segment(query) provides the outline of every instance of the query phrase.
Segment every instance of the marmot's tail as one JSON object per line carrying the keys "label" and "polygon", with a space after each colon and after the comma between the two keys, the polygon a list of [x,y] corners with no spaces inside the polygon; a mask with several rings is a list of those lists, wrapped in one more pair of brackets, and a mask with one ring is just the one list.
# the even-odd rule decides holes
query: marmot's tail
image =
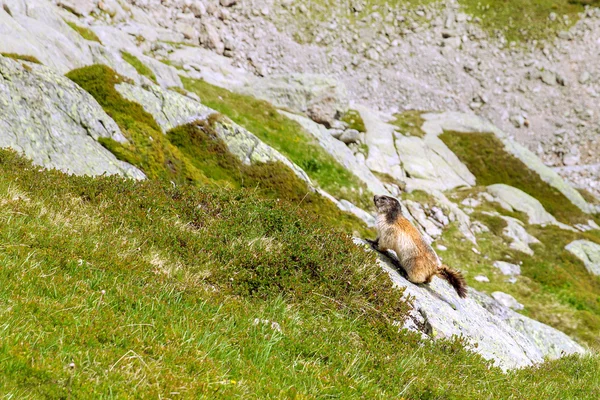
{"label": "marmot's tail", "polygon": [[438,276],[444,279],[452,286],[453,286],[460,298],[465,298],[467,294],[465,279],[462,274],[458,271],[454,270],[449,267],[445,265],[441,265],[438,270],[437,273]]}

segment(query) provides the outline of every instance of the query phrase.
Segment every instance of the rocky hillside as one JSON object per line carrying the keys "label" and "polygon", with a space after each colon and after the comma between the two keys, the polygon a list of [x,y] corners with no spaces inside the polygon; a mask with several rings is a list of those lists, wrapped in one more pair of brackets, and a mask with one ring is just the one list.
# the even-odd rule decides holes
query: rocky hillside
{"label": "rocky hillside", "polygon": [[[596,171],[599,127],[594,108],[599,76],[595,38],[600,30],[600,11],[572,5],[536,20],[539,30],[497,29],[498,11],[483,17],[466,2],[388,5],[371,2],[297,2],[176,1],[0,0],[0,146],[16,150],[36,165],[80,176],[114,175],[124,177],[80,178],[34,167],[13,153],[2,151],[1,214],[6,223],[2,231],[7,286],[0,296],[7,319],[4,381],[10,395],[19,396],[39,384],[41,397],[125,389],[137,382],[153,396],[181,390],[184,396],[262,393],[267,397],[294,397],[284,386],[311,397],[330,390],[333,395],[411,396],[456,397],[462,389],[444,378],[455,373],[478,382],[466,396],[489,395],[525,398],[585,396],[599,389],[565,381],[566,369],[582,369],[581,379],[597,381],[600,320],[600,205]],[[403,214],[417,226],[445,263],[463,271],[470,287],[467,300],[459,299],[444,281],[418,287],[403,279],[383,254],[377,259],[361,239],[375,237],[372,194],[389,194],[402,200]],[[35,319],[73,309],[72,320],[49,317],[34,327]],[[358,350],[353,362],[343,350],[349,336]],[[447,376],[415,359],[447,366]],[[99,333],[78,334],[81,326],[99,328]],[[201,386],[189,382],[196,374],[206,375]],[[523,377],[533,373],[539,379],[533,387]],[[166,314],[178,320],[170,334]],[[577,354],[536,368],[546,360]],[[299,379],[298,368],[313,371]],[[507,379],[494,387],[484,382]]]}

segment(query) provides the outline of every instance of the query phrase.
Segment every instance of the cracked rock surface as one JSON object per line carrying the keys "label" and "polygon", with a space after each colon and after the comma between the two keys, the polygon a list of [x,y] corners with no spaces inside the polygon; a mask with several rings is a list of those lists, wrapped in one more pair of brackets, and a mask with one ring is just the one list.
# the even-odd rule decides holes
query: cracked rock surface
{"label": "cracked rock surface", "polygon": [[125,138],[116,124],[89,94],[67,78],[54,72],[48,68],[30,63],[24,64],[0,56],[0,147],[10,147],[24,154],[38,165],[80,175],[118,174],[141,180],[146,176],[138,169],[118,159],[98,142],[98,138],[110,138],[119,142],[126,142]]}

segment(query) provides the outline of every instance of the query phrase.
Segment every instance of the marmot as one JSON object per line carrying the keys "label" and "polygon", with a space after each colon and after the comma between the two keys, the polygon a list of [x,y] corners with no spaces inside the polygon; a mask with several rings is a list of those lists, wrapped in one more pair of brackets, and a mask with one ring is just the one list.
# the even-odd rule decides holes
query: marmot
{"label": "marmot", "polygon": [[461,273],[442,264],[433,249],[425,241],[419,232],[407,219],[402,216],[400,202],[394,198],[387,196],[377,196],[373,199],[378,212],[377,220],[378,238],[372,243],[379,251],[384,252],[389,249],[394,250],[402,267],[405,271],[409,281],[416,284],[429,283],[435,274],[449,282],[461,298],[465,298],[467,293],[465,279]]}

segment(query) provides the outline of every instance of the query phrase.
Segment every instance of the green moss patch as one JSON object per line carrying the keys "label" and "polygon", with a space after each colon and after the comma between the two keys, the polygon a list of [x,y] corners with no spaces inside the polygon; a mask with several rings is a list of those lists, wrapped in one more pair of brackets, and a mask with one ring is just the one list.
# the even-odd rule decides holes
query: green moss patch
{"label": "green moss patch", "polygon": [[70,27],[78,33],[85,39],[90,41],[94,41],[100,43],[101,43],[100,39],[98,37],[93,31],[88,28],[82,27],[70,21],[65,21]]}
{"label": "green moss patch", "polygon": [[135,56],[123,50],[121,53],[124,60],[133,66],[140,75],[145,76],[151,80],[156,83],[157,81],[156,77],[153,71],[149,68],[143,63]]}
{"label": "green moss patch", "polygon": [[503,183],[517,188],[529,194],[541,202],[545,209],[562,222],[571,223],[586,222],[590,217],[584,213],[560,192],[542,180],[538,174],[531,170],[521,161],[506,151],[502,142],[491,133],[475,133],[445,132],[439,137],[459,158],[475,176],[478,185],[489,185]]}
{"label": "green moss patch", "polygon": [[29,55],[24,55],[13,53],[0,53],[1,56],[14,59],[17,60],[30,62],[38,64],[42,64],[36,57]]}
{"label": "green moss patch", "polygon": [[390,123],[398,127],[401,133],[408,136],[413,136],[422,137],[426,134],[421,129],[421,127],[425,121],[424,121],[422,117],[423,111],[413,110],[409,110],[395,115],[395,119]]}
{"label": "green moss patch", "polygon": [[143,170],[150,179],[163,179],[180,183],[187,182],[208,182],[207,178],[183,156],[179,150],[168,141],[151,114],[147,113],[142,106],[123,97],[117,91],[114,86],[127,80],[105,65],[94,65],[69,72],[66,76],[72,80],[93,96],[110,116],[114,119],[130,142],[123,144],[107,138],[100,138],[100,142],[120,159],[136,166]]}
{"label": "green moss patch", "polygon": [[267,144],[275,148],[306,171],[310,178],[323,189],[337,198],[347,199],[357,205],[366,208],[371,208],[371,197],[365,185],[361,183],[359,179],[341,165],[331,156],[297,123],[282,115],[269,103],[252,97],[231,92],[225,89],[214,86],[204,81],[182,78],[186,90],[196,93],[201,98],[203,103],[225,115],[254,134]]}
{"label": "green moss patch", "polygon": [[348,110],[341,119],[341,121],[347,123],[349,129],[354,129],[362,133],[366,132],[366,128],[363,120],[359,112],[355,110]]}

